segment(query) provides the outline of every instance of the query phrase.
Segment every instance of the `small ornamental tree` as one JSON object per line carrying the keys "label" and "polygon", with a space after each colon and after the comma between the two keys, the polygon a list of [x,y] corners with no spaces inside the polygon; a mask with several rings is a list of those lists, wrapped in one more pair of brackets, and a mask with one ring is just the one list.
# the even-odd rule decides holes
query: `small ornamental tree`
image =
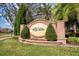
{"label": "small ornamental tree", "polygon": [[25,26],[21,33],[21,37],[24,39],[26,39],[30,38],[30,34],[29,29],[27,26]]}
{"label": "small ornamental tree", "polygon": [[56,33],[52,25],[53,24],[49,24],[47,29],[46,32],[46,39],[49,41],[56,41],[57,37]]}

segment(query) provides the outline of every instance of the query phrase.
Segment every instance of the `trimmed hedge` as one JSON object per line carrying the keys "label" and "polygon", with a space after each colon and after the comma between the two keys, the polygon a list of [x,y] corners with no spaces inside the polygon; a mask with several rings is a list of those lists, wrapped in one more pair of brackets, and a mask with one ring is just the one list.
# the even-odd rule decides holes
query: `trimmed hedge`
{"label": "trimmed hedge", "polygon": [[21,37],[24,39],[26,39],[30,38],[30,34],[29,29],[27,26],[25,26],[21,33]]}
{"label": "trimmed hedge", "polygon": [[79,38],[77,37],[69,37],[67,40],[68,43],[75,44],[79,44]]}
{"label": "trimmed hedge", "polygon": [[56,33],[52,25],[53,24],[49,24],[47,29],[46,32],[46,39],[49,41],[56,41],[57,37]]}

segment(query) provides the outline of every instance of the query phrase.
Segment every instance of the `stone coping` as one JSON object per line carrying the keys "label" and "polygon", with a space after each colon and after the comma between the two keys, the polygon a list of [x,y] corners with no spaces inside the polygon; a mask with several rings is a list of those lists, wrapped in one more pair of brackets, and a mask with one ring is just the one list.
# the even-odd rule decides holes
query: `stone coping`
{"label": "stone coping", "polygon": [[[33,41],[34,42],[34,41],[37,42],[37,44],[39,44],[43,42],[47,42],[50,43],[52,46],[53,42],[54,42],[54,44],[57,44],[57,45],[66,45],[66,43],[64,43],[60,40],[60,41],[57,40],[57,41],[48,41],[44,39],[44,40],[37,39],[37,40],[36,39],[34,40],[34,39],[22,39],[21,37],[19,37],[19,40],[21,43],[22,41],[26,43],[28,42],[29,43],[28,41]],[[41,42],[39,43],[39,42]],[[66,42],[66,41],[65,41]],[[31,43],[32,44],[32,43]],[[44,44],[44,43],[43,43]],[[45,44],[46,44],[46,43]]]}
{"label": "stone coping", "polygon": [[29,27],[31,27],[33,24],[38,23],[43,23],[47,25],[48,25],[49,21],[45,19],[40,20],[42,19],[37,19],[35,20],[34,20],[28,24],[26,25]]}
{"label": "stone coping", "polygon": [[23,40],[20,40],[18,41],[24,44],[28,44],[40,46],[55,46],[53,45],[59,46],[70,47],[74,47],[72,48],[76,47],[74,48],[79,47],[79,45],[75,45],[69,44],[64,45],[60,43],[57,44],[55,41],[56,44],[45,44],[35,43],[23,42],[21,41]]}

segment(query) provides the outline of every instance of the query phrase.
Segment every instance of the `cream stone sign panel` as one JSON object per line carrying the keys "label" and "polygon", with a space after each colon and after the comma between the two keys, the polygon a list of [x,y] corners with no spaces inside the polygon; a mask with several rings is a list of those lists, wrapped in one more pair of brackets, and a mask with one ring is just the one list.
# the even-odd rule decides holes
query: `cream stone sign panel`
{"label": "cream stone sign panel", "polygon": [[47,29],[47,25],[43,23],[37,23],[33,24],[30,28],[30,31],[31,35],[38,37],[42,37],[45,36],[46,30]]}

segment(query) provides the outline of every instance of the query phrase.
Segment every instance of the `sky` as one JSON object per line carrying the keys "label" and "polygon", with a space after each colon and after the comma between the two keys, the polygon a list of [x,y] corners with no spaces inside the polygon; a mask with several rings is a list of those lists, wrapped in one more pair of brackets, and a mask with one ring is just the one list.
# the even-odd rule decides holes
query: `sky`
{"label": "sky", "polygon": [[10,23],[8,23],[6,19],[1,15],[3,11],[2,7],[1,9],[0,7],[0,28],[7,28],[12,29],[12,25],[11,27]]}
{"label": "sky", "polygon": [[11,29],[12,27],[5,19],[5,18],[0,15],[0,28],[7,28]]}

